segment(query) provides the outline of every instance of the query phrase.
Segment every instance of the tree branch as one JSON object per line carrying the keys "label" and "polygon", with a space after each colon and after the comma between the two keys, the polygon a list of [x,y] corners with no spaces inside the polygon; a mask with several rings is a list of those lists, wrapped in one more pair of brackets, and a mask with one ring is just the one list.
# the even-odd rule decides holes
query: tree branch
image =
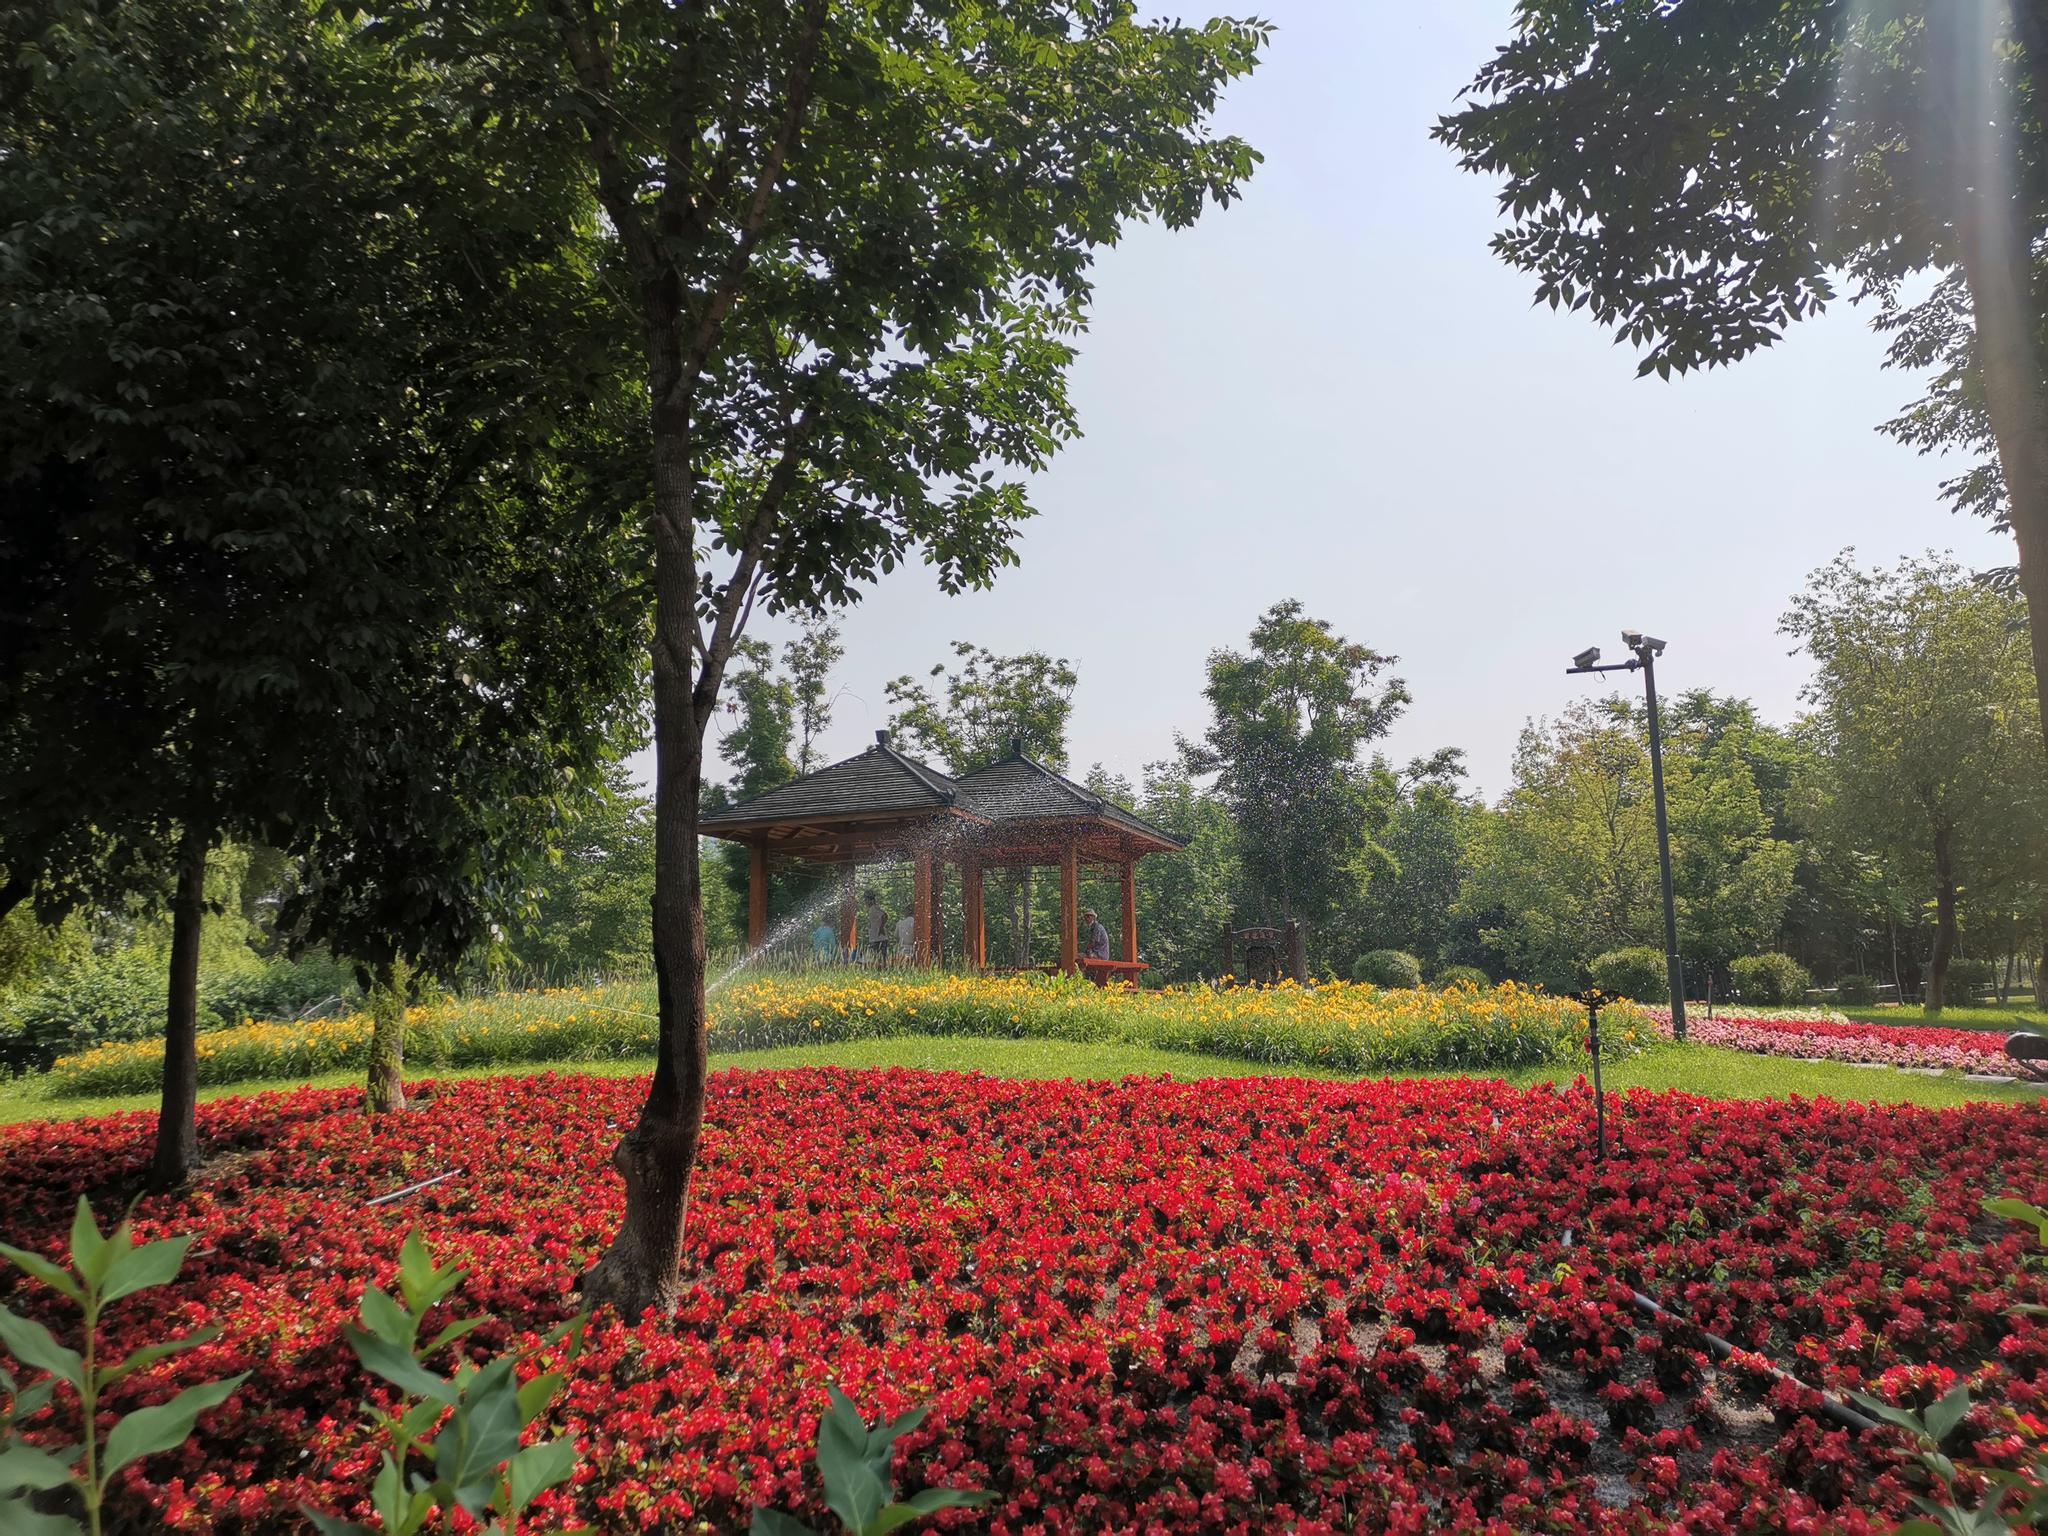
{"label": "tree branch", "polygon": [[621,119],[614,104],[612,56],[599,32],[598,16],[587,0],[548,0],[579,87],[590,102],[592,114],[586,121],[586,131],[598,183],[599,195],[634,272],[644,283],[660,272],[659,253],[643,217],[629,161],[614,132]]}
{"label": "tree branch", "polygon": [[807,0],[803,25],[789,79],[782,122],[759,171],[725,271],[699,319],[678,375],[677,388],[686,391],[692,388],[717,342],[723,323],[737,299],[749,259],[764,232],[773,197],[774,184],[797,145],[808,106],[827,13],[827,0]]}
{"label": "tree branch", "polygon": [[751,590],[777,515],[797,476],[805,446],[821,410],[815,394],[790,426],[777,462],[762,490],[743,537],[733,573],[722,589],[711,635],[704,646],[702,667],[693,698],[693,707],[700,725],[709,718],[723,670],[752,602]]}

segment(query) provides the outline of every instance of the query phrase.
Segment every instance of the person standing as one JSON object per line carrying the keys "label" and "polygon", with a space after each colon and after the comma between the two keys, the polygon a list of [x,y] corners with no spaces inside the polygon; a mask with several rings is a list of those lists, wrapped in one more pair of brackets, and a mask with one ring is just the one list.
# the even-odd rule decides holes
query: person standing
{"label": "person standing", "polygon": [[908,965],[916,962],[916,917],[912,914],[907,913],[896,920],[894,928],[894,954],[898,964]]}
{"label": "person standing", "polygon": [[889,919],[876,890],[871,887],[865,892],[861,931],[865,963],[880,968],[888,964],[891,930]]}

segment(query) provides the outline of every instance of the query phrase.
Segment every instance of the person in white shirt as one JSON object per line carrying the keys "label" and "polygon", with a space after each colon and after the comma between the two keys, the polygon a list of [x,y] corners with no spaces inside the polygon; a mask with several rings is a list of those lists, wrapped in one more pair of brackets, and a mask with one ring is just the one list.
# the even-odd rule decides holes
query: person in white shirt
{"label": "person in white shirt", "polygon": [[916,921],[913,914],[905,914],[896,921],[894,932],[894,950],[899,964],[910,964],[916,962]]}

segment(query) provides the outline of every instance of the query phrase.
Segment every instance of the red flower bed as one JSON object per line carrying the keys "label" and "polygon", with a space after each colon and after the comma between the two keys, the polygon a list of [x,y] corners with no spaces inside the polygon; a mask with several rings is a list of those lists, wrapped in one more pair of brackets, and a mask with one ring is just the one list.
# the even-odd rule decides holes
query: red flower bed
{"label": "red flower bed", "polygon": [[[809,1460],[826,1382],[842,1381],[870,1415],[930,1400],[933,1415],[903,1442],[902,1488],[945,1482],[995,1489],[1003,1502],[936,1523],[990,1531],[1868,1530],[1904,1508],[1896,1445],[1814,1420],[1757,1368],[1713,1368],[1694,1325],[1650,1323],[1628,1305],[1633,1284],[1809,1380],[1928,1401],[1957,1370],[1994,1360],[1981,1392],[2038,1414],[2048,1407],[2048,1328],[2007,1315],[2016,1300],[2048,1300],[2048,1284],[2020,1273],[2021,1233],[1975,1215],[1987,1191],[2048,1202],[2048,1109],[1997,1105],[1950,1112],[1798,1101],[1728,1104],[1640,1093],[1609,1107],[1623,1149],[1602,1168],[1588,1159],[1589,1096],[1487,1083],[1021,1083],[930,1073],[720,1074],[688,1240],[696,1287],[675,1323],[599,1326],[555,1415],[585,1449],[576,1484],[542,1499],[547,1519],[615,1530],[737,1530],[760,1500],[824,1521]],[[546,1077],[452,1084],[416,1113],[367,1124],[346,1091],[227,1101],[200,1111],[207,1166],[187,1203],[144,1202],[142,1226],[200,1234],[166,1307],[117,1319],[117,1331],[222,1323],[226,1337],[126,1385],[131,1402],[167,1394],[174,1380],[256,1373],[191,1446],[127,1471],[121,1501],[171,1530],[288,1530],[297,1501],[346,1509],[372,1465],[355,1406],[369,1386],[337,1332],[368,1279],[389,1283],[399,1239],[412,1225],[474,1270],[462,1297],[507,1319],[471,1341],[483,1352],[556,1321],[618,1215],[619,1187],[604,1160],[643,1090],[635,1081]],[[9,1131],[0,1142],[0,1231],[55,1253],[75,1195],[121,1187],[146,1164],[149,1115]],[[376,1210],[362,1201],[455,1165],[464,1177]],[[62,1310],[16,1283],[7,1300],[67,1326]]]}

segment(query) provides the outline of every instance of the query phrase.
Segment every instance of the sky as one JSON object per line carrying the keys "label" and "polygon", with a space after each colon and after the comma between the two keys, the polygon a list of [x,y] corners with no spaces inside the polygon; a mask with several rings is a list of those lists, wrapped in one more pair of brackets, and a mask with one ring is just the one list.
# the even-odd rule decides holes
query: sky
{"label": "sky", "polygon": [[[2010,541],[1942,506],[1935,488],[1962,464],[1921,458],[1873,430],[1919,393],[1911,376],[1881,369],[1882,341],[1846,302],[1733,368],[1668,383],[1634,377],[1635,356],[1585,316],[1531,307],[1532,279],[1505,268],[1486,248],[1498,224],[1492,181],[1464,173],[1427,131],[1509,29],[1510,0],[1401,5],[1350,0],[1265,0],[1277,31],[1259,69],[1231,89],[1218,120],[1266,156],[1242,200],[1179,233],[1140,227],[1098,259],[1092,321],[1070,382],[1084,435],[1030,486],[1036,517],[993,590],[947,599],[921,565],[898,571],[842,615],[845,650],[827,758],[859,752],[887,722],[886,680],[946,661],[955,638],[1007,652],[1044,649],[1076,665],[1070,752],[1077,769],[1099,762],[1132,778],[1207,725],[1203,668],[1211,650],[1242,645],[1258,614],[1291,597],[1348,638],[1396,656],[1414,701],[1380,748],[1397,762],[1456,745],[1488,799],[1504,792],[1521,727],[1601,688],[1562,672],[1572,654],[1595,643],[1615,659],[1624,626],[1667,639],[1660,689],[1708,688],[1753,699],[1767,718],[1790,720],[1808,669],[1775,626],[1809,572],[1851,544],[1869,562],[1942,548],[1973,567],[2012,563]],[[751,632],[779,644],[789,627],[760,619]]]}

